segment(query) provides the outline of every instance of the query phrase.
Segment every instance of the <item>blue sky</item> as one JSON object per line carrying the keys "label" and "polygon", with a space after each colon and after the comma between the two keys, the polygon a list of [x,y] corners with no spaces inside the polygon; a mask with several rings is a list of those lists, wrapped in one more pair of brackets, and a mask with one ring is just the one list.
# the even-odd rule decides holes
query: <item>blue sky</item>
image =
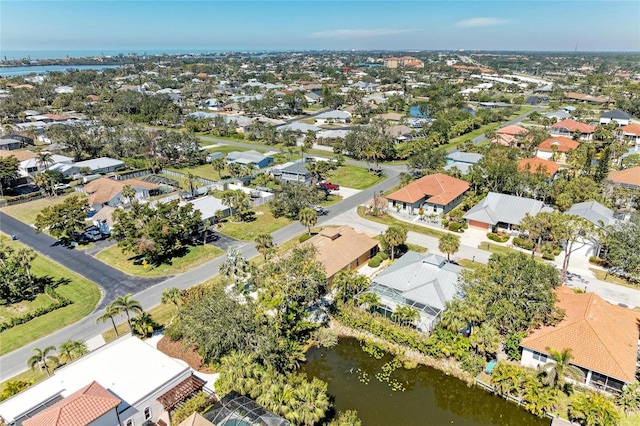
{"label": "blue sky", "polygon": [[393,1],[328,1],[316,0],[278,1],[204,1],[111,1],[107,0],[62,1],[0,0],[0,51],[21,50],[77,50],[84,49],[138,51],[157,49],[205,49],[218,50],[271,49],[276,50],[299,49],[416,49],[425,50],[448,49],[517,50],[574,50],[576,43],[580,51],[640,51],[640,2],[636,0],[622,1],[611,0],[591,1],[560,0],[510,1]]}

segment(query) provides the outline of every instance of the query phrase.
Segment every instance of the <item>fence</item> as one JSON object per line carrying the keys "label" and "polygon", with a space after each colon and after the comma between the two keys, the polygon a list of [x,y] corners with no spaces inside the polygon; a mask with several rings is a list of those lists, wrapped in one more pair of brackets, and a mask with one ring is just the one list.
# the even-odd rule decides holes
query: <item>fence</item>
{"label": "fence", "polygon": [[116,174],[115,176],[116,180],[123,180],[136,178],[147,175],[152,174],[152,172],[149,168],[145,170],[140,170],[122,174]]}
{"label": "fence", "polygon": [[[196,181],[204,185],[209,186],[216,186],[221,185],[221,182],[218,182],[203,178],[199,177],[196,177]],[[173,171],[171,170],[163,169],[162,168],[161,173],[171,176],[181,178],[185,178],[186,176],[185,174],[178,172]]]}

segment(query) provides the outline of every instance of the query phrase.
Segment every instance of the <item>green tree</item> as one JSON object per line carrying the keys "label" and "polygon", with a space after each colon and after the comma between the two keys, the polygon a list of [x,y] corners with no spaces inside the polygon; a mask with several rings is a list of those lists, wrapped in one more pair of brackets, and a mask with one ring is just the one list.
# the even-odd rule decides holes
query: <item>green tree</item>
{"label": "green tree", "polygon": [[214,170],[214,171],[218,172],[219,176],[219,179],[222,180],[222,176],[221,172],[225,170],[226,164],[225,160],[222,158],[216,158],[212,160],[211,164]]}
{"label": "green tree", "polygon": [[546,349],[552,359],[541,368],[544,375],[544,384],[557,389],[563,389],[565,385],[565,377],[568,377],[576,381],[581,381],[583,377],[582,371],[578,368],[570,364],[571,359],[572,357],[570,349],[563,349],[561,352],[550,348],[546,348]]}
{"label": "green tree", "polygon": [[53,183],[49,176],[45,173],[36,173],[33,177],[34,184],[40,188],[42,194],[46,196],[55,196],[55,191],[53,188]]}
{"label": "green tree", "polygon": [[325,416],[331,405],[327,392],[327,384],[317,378],[313,378],[311,382],[303,381],[299,386],[295,388],[295,404],[291,414],[290,418],[295,419],[296,424],[307,426],[311,426],[320,422]]}
{"label": "green tree", "polygon": [[121,195],[126,199],[128,203],[132,203],[134,201],[136,193],[135,189],[130,185],[127,184],[122,188]]}
{"label": "green tree", "polygon": [[604,255],[604,259],[608,265],[616,270],[618,269],[624,273],[634,276],[640,276],[640,217],[636,216],[629,221],[619,222],[607,231],[605,240],[606,244],[606,250]]}
{"label": "green tree", "polygon": [[247,213],[249,208],[248,204],[249,200],[249,195],[245,192],[239,189],[237,190],[227,190],[222,193],[221,200],[223,204],[229,207],[235,219],[242,222]]}
{"label": "green tree", "polygon": [[176,314],[179,313],[180,307],[183,302],[182,292],[176,287],[170,287],[162,292],[161,299],[161,304],[173,304],[176,310]]}
{"label": "green tree", "polygon": [[263,255],[265,261],[267,261],[268,256],[272,253],[274,249],[274,245],[273,238],[270,233],[261,233],[256,236],[255,241],[256,245],[256,249],[259,253]]}
{"label": "green tree", "polygon": [[68,361],[81,357],[89,352],[87,344],[82,340],[71,340],[71,339],[62,343],[58,348],[58,352],[59,356],[62,356]]}
{"label": "green tree", "polygon": [[47,229],[51,235],[59,239],[65,243],[72,241],[77,238],[77,235],[83,231],[86,225],[85,221],[89,209],[86,200],[77,195],[67,198],[61,203],[46,207],[37,215],[35,223],[36,233],[42,232],[43,229]]}
{"label": "green tree", "polygon": [[35,381],[31,380],[27,381],[23,380],[12,380],[6,381],[3,385],[2,390],[0,394],[0,401],[10,398],[12,396],[33,385]]}
{"label": "green tree", "polygon": [[141,312],[131,320],[132,330],[133,334],[143,337],[147,337],[151,335],[157,325],[151,316],[151,315],[144,311]]}
{"label": "green tree", "polygon": [[617,396],[615,402],[617,406],[621,408],[626,415],[632,412],[640,411],[640,383],[636,380],[635,382],[626,384],[623,388],[621,392]]}
{"label": "green tree", "polygon": [[366,310],[371,311],[381,306],[381,300],[379,296],[375,293],[371,292],[367,292],[360,295],[359,302]]}
{"label": "green tree", "polygon": [[539,251],[544,241],[553,239],[553,233],[554,225],[557,215],[556,213],[545,212],[541,212],[533,216],[527,213],[520,223],[520,229],[527,234],[527,238],[535,244],[532,250],[532,259],[535,255],[535,253]]}
{"label": "green tree", "polygon": [[297,220],[302,209],[310,207],[316,204],[320,201],[319,191],[312,185],[285,184],[279,193],[276,193],[274,198],[270,203],[270,207],[273,214],[277,217],[283,216],[293,220]]}
{"label": "green tree", "polygon": [[392,314],[391,317],[393,320],[403,325],[413,325],[420,317],[419,312],[415,309],[408,306],[400,305],[395,310]]}
{"label": "green tree", "polygon": [[469,341],[476,354],[486,357],[494,355],[497,353],[500,346],[500,334],[496,328],[486,323],[482,323],[479,327],[474,327],[470,336]]}
{"label": "green tree", "polygon": [[46,151],[41,151],[36,154],[36,163],[41,166],[44,166],[47,171],[52,164],[53,164],[53,160],[52,155],[50,152]]}
{"label": "green tree", "polygon": [[183,183],[185,187],[189,190],[191,197],[195,196],[194,190],[195,192],[196,176],[189,172],[183,177]]}
{"label": "green tree", "polygon": [[302,225],[308,228],[308,234],[311,235],[311,228],[316,224],[318,219],[317,217],[317,213],[314,209],[310,208],[303,208],[299,213],[299,220]]}
{"label": "green tree", "polygon": [[598,161],[598,165],[594,175],[594,182],[601,183],[608,177],[611,158],[611,151],[609,147],[606,147],[602,152]]}
{"label": "green tree", "polygon": [[129,293],[115,299],[111,304],[114,310],[120,314],[123,313],[127,316],[127,322],[129,326],[129,331],[132,332],[132,326],[130,313],[139,314],[143,312],[142,306],[139,302],[132,298],[133,294]]}
{"label": "green tree", "polygon": [[407,233],[406,229],[399,225],[390,225],[387,229],[383,236],[384,241],[390,246],[391,254],[391,260],[394,260],[395,256],[395,248],[400,245],[405,243],[407,237]]}
{"label": "green tree", "polygon": [[4,196],[4,190],[9,186],[10,182],[17,178],[18,167],[19,161],[15,156],[12,155],[7,157],[0,157],[0,196]]}
{"label": "green tree", "polygon": [[105,309],[105,313],[97,318],[96,319],[96,323],[101,322],[103,323],[109,320],[111,321],[117,338],[119,335],[115,321],[114,317],[120,314],[120,313],[113,304],[109,304]]}
{"label": "green tree", "polygon": [[247,275],[249,263],[238,248],[232,248],[227,251],[226,260],[220,264],[218,270],[221,275],[232,282],[234,285],[238,285]]}
{"label": "green tree", "polygon": [[498,362],[492,371],[491,378],[491,384],[494,388],[494,391],[498,394],[505,397],[511,396],[515,397],[519,397],[522,391],[523,385],[527,375],[526,371],[522,367],[508,363],[502,362]]}
{"label": "green tree", "polygon": [[595,392],[591,393],[582,393],[576,393],[570,405],[568,412],[570,420],[577,422],[583,426],[617,426],[621,419],[621,415],[610,398],[600,393]]}
{"label": "green tree", "polygon": [[558,393],[556,389],[542,386],[533,374],[528,374],[523,382],[522,404],[526,410],[539,417],[543,417],[548,413],[552,412],[558,400]]}
{"label": "green tree", "polygon": [[351,410],[345,411],[339,411],[336,416],[327,426],[362,426],[362,423],[358,416],[357,411]]}
{"label": "green tree", "polygon": [[438,246],[440,251],[447,254],[447,261],[450,262],[450,256],[458,251],[460,246],[460,238],[455,235],[447,233],[440,238]]}
{"label": "green tree", "polygon": [[49,366],[53,365],[54,367],[60,363],[59,359],[55,355],[51,354],[56,351],[55,346],[49,346],[44,349],[36,348],[32,349],[36,353],[28,359],[27,364],[29,368],[33,370],[37,366],[44,368],[47,373],[47,376],[50,376]]}
{"label": "green tree", "polygon": [[573,215],[563,214],[565,215],[556,215],[553,226],[553,232],[558,241],[564,242],[564,254],[563,263],[560,276],[560,285],[565,283],[570,260],[572,253],[581,248],[586,244],[597,239],[597,232],[595,227],[592,223],[581,217]]}
{"label": "green tree", "polygon": [[348,269],[350,270],[340,270],[334,277],[332,285],[336,292],[336,299],[348,304],[353,304],[355,300],[355,296],[368,288],[370,283],[369,278],[355,271]]}

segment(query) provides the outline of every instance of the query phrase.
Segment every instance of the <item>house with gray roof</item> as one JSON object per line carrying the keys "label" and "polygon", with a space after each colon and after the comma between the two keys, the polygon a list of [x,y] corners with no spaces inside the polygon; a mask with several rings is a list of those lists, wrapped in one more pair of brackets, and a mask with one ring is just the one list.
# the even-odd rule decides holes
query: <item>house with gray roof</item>
{"label": "house with gray roof", "polygon": [[243,151],[245,152],[237,151],[229,152],[226,157],[227,163],[236,163],[244,165],[252,164],[260,169],[266,167],[274,162],[274,157],[266,156],[254,150],[249,151]]}
{"label": "house with gray roof", "polygon": [[271,172],[275,178],[280,180],[283,183],[299,183],[310,184],[312,179],[311,173],[309,171],[302,162],[292,162],[277,168],[273,168]]}
{"label": "house with gray roof", "polygon": [[446,303],[454,299],[458,291],[456,286],[462,267],[448,262],[446,258],[432,254],[425,254],[409,251],[395,262],[388,268],[374,278],[370,287],[367,291],[379,296],[381,303],[380,309],[386,314],[390,315],[400,306],[407,306],[417,310],[420,316],[415,325],[418,330],[428,332],[434,328],[438,322],[442,313],[446,308]]}
{"label": "house with gray roof", "polygon": [[288,130],[295,131],[299,131],[302,133],[306,133],[309,131],[317,132],[322,129],[313,125],[297,121],[299,122],[293,122],[277,127],[276,132],[280,132]]}
{"label": "house with gray roof", "polygon": [[559,110],[545,113],[543,115],[551,119],[556,119],[556,121],[561,121],[567,119],[571,117],[570,113],[562,109]]}
{"label": "house with gray roof", "polygon": [[333,110],[332,111],[328,111],[315,116],[315,123],[319,125],[325,124],[336,123],[349,123],[351,120],[351,114],[345,111]]}
{"label": "house with gray roof", "polygon": [[542,201],[527,198],[493,192],[489,192],[483,200],[468,211],[463,217],[471,227],[488,231],[495,229],[511,230],[518,226],[527,213],[533,216],[537,215],[540,211],[552,211],[552,209],[544,205]]}
{"label": "house with gray roof", "polygon": [[614,109],[616,110],[607,111],[601,114],[599,124],[607,124],[613,121],[617,122],[618,126],[625,126],[630,124],[633,117],[632,115],[625,112],[619,109]]}
{"label": "house with gray roof", "polygon": [[599,228],[605,228],[612,225],[614,225],[619,221],[614,216],[614,211],[595,201],[588,201],[590,202],[575,203],[566,213],[584,218]]}
{"label": "house with gray roof", "polygon": [[444,168],[445,172],[454,168],[459,170],[461,174],[465,175],[469,173],[471,166],[478,163],[484,157],[482,154],[474,153],[469,153],[458,151],[446,155],[446,165]]}

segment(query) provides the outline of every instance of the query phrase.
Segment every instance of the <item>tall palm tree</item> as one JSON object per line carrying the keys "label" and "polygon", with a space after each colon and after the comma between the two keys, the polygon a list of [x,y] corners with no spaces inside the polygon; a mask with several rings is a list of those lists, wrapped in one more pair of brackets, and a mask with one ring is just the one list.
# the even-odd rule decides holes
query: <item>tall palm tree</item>
{"label": "tall palm tree", "polygon": [[262,233],[256,236],[255,240],[256,246],[255,244],[256,249],[259,253],[263,255],[265,262],[268,256],[273,250],[274,245],[273,241],[273,237],[268,233]]}
{"label": "tall palm tree", "polygon": [[111,304],[119,314],[124,313],[126,314],[127,320],[129,327],[129,331],[132,332],[132,326],[131,322],[130,313],[142,313],[143,311],[141,304],[137,301],[131,298],[133,294],[129,293],[125,295],[117,298],[116,298]]}
{"label": "tall palm tree", "polygon": [[35,354],[28,359],[27,363],[29,367],[33,370],[36,366],[43,366],[46,371],[48,376],[52,375],[49,370],[49,361],[55,365],[59,364],[59,359],[56,357],[57,356],[50,354],[56,350],[55,346],[49,346],[43,350],[39,348],[34,348]]}
{"label": "tall palm tree", "polygon": [[219,175],[219,179],[222,180],[222,176],[221,174],[224,170],[226,166],[226,161],[222,158],[216,158],[211,162],[212,168],[213,166],[214,171],[217,171]]}
{"label": "tall palm tree", "polygon": [[85,342],[81,340],[68,340],[59,345],[58,351],[59,355],[64,357],[68,361],[75,359],[88,353],[88,348]]}
{"label": "tall palm tree", "polygon": [[119,315],[120,312],[119,312],[113,304],[111,304],[106,307],[105,312],[104,314],[100,316],[96,319],[96,323],[101,322],[106,322],[109,318],[111,321],[117,338],[119,335],[116,324],[114,318],[114,316]]}
{"label": "tall palm tree", "polygon": [[183,300],[181,291],[177,287],[172,287],[167,289],[162,292],[161,301],[162,304],[167,304],[171,303],[175,305],[176,313],[178,313],[181,304]]}
{"label": "tall palm tree", "polygon": [[123,188],[121,192],[122,197],[126,198],[128,203],[132,203],[135,197],[136,192],[134,188],[130,185],[126,184]]}
{"label": "tall palm tree", "polygon": [[375,293],[371,292],[367,292],[360,296],[359,301],[361,305],[364,305],[365,309],[370,311],[380,306],[381,302],[380,297]]}
{"label": "tall palm tree", "polygon": [[348,303],[353,304],[354,299],[357,294],[364,290],[369,286],[370,282],[369,278],[352,270],[340,270],[335,276],[333,282],[333,286],[337,293],[336,297],[344,303]]}
{"label": "tall palm tree", "polygon": [[305,208],[299,211],[299,220],[302,225],[308,228],[308,234],[311,235],[311,228],[316,224],[318,219],[317,217],[317,213],[314,209],[310,208]]}
{"label": "tall palm tree", "polygon": [[192,173],[188,172],[183,178],[184,185],[190,190],[190,193],[192,197],[196,196],[194,194],[196,178]]}
{"label": "tall palm tree", "polygon": [[133,333],[143,337],[147,337],[153,333],[155,327],[155,323],[152,318],[151,315],[144,311],[132,319],[132,331]]}
{"label": "tall palm tree", "polygon": [[570,364],[572,358],[571,349],[563,349],[561,352],[547,347],[546,349],[552,360],[548,362],[540,369],[544,374],[544,383],[552,388],[561,389],[565,386],[565,376],[577,381],[582,380],[583,374],[580,369]]}
{"label": "tall palm tree", "polygon": [[419,312],[415,309],[408,306],[401,305],[403,306],[398,306],[391,316],[392,319],[398,322],[403,325],[414,324],[419,318]]}
{"label": "tall palm tree", "polygon": [[44,165],[45,167],[45,171],[54,163],[52,158],[52,154],[50,152],[44,151],[40,151],[40,152],[36,154],[36,163],[39,165]]}
{"label": "tall palm tree", "polygon": [[237,284],[239,279],[243,277],[246,273],[248,263],[246,259],[238,249],[233,248],[227,251],[227,259],[219,265],[219,273],[229,279],[235,284]]}
{"label": "tall palm tree", "polygon": [[440,238],[438,247],[441,252],[447,254],[447,261],[450,262],[450,258],[451,254],[455,253],[459,250],[460,244],[460,238],[455,235],[447,233]]}
{"label": "tall palm tree", "polygon": [[407,237],[407,231],[402,226],[396,225],[390,225],[383,236],[384,240],[388,243],[391,249],[391,260],[394,260],[395,254],[395,248],[405,242]]}

